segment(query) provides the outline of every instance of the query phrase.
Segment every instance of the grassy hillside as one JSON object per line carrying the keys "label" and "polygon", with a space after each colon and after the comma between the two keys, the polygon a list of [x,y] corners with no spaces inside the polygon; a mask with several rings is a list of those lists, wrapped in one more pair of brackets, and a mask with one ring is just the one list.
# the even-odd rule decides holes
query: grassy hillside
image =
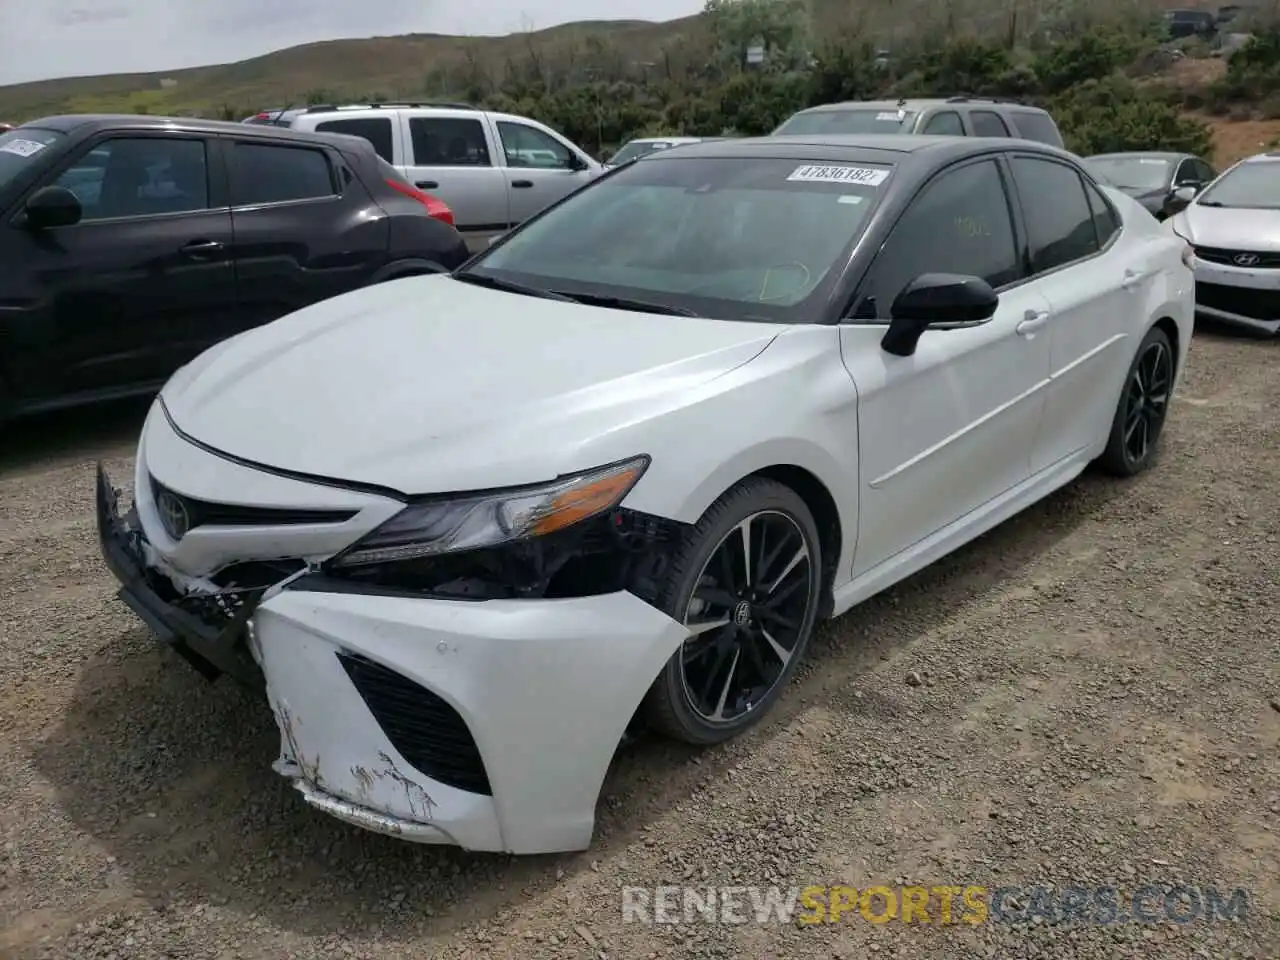
{"label": "grassy hillside", "polygon": [[[424,34],[306,44],[237,63],[172,71],[64,79],[0,87],[0,120],[19,121],[51,113],[109,111],[234,117],[266,107],[330,97],[413,98],[492,90],[514,75],[555,74],[561,86],[597,79],[685,79],[699,72],[708,55],[707,32],[700,16],[661,23],[638,21],[586,21],[501,37],[464,37]],[[1216,5],[1203,0],[945,0],[810,0],[815,38],[820,42],[840,34],[855,34],[890,47],[921,34],[1003,36],[1014,18],[1016,32],[1028,37],[1047,23],[1095,22],[1102,18],[1149,15],[1162,8]]]}
{"label": "grassy hillside", "polygon": [[582,55],[593,47],[623,52],[634,62],[654,62],[666,47],[698,29],[698,17],[660,23],[637,21],[592,21],[567,24],[532,33],[495,37],[464,37],[424,34],[306,44],[232,64],[144,74],[126,74],[53,80],[0,87],[0,118],[18,120],[61,112],[121,111],[153,114],[247,110],[305,100],[316,91],[398,97],[464,89],[475,77],[500,82],[508,65],[526,62],[532,55],[556,62]]}

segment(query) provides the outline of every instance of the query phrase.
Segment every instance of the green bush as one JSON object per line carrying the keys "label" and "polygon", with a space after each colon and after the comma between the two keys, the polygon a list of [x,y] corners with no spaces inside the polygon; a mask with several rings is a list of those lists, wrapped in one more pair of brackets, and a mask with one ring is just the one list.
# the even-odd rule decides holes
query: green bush
{"label": "green bush", "polygon": [[1212,151],[1211,132],[1206,124],[1181,113],[1177,106],[1159,93],[1140,89],[1132,81],[1115,75],[1102,80],[1089,80],[1051,99],[1046,105],[1059,125],[1069,150],[1084,156],[1101,153],[1137,150],[1159,150],[1182,151],[1207,157]]}

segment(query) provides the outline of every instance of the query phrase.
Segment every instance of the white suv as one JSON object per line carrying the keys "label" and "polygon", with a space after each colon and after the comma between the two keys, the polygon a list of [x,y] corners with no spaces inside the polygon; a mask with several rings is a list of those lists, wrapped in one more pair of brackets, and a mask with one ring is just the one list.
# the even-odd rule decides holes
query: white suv
{"label": "white suv", "polygon": [[452,209],[456,224],[473,250],[483,246],[489,238],[510,229],[597,176],[604,169],[581,148],[548,127],[526,117],[486,111],[461,103],[399,103],[340,106],[327,105],[259,113],[244,122],[360,136],[370,141],[379,155],[420,189],[440,198]]}

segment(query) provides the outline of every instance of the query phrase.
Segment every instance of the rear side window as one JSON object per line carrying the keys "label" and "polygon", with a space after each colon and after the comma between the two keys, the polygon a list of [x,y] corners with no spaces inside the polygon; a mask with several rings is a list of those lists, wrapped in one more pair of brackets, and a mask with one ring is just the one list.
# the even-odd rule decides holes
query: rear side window
{"label": "rear side window", "polygon": [[1099,239],[1094,223],[1095,216],[1086,193],[1083,179],[1073,167],[1050,160],[1017,156],[1010,161],[1025,217],[1030,245],[1033,273],[1042,273],[1090,256],[1099,250]]}
{"label": "rear side window", "polygon": [[389,162],[394,162],[392,123],[390,117],[373,117],[369,118],[351,118],[325,121],[316,125],[317,132],[330,132],[357,136],[369,141],[373,145],[378,156]]}
{"label": "rear side window", "polygon": [[490,166],[491,162],[483,125],[478,119],[459,118],[410,117],[409,124],[414,166]]}
{"label": "rear side window", "polygon": [[1043,143],[1057,147],[1063,147],[1063,142],[1061,136],[1054,122],[1048,114],[1044,113],[1026,111],[1013,113],[1012,118],[1023,138]]}
{"label": "rear side window", "polygon": [[932,116],[927,122],[921,132],[925,134],[962,136],[965,132],[959,114],[954,111],[943,111]]}
{"label": "rear side window", "polygon": [[329,160],[323,151],[313,148],[243,143],[235,144],[233,159],[232,205],[240,206],[297,201],[327,197],[335,194],[335,186]]}
{"label": "rear side window", "polygon": [[1084,186],[1092,215],[1099,247],[1104,249],[1119,231],[1121,226],[1118,215],[1114,209],[1106,200],[1098,189],[1086,180]]}
{"label": "rear side window", "polygon": [[969,115],[973,127],[975,136],[982,137],[1007,137],[1011,135],[1003,119],[996,113],[989,111],[974,111]]}

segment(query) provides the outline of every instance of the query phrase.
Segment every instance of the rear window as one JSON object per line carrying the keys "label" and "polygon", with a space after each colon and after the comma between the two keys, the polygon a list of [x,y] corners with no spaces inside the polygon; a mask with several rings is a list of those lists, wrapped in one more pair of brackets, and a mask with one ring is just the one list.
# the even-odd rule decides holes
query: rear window
{"label": "rear window", "polygon": [[379,157],[389,162],[394,162],[392,125],[389,117],[373,117],[369,118],[351,118],[325,121],[316,125],[317,132],[330,132],[358,136],[371,143]]}
{"label": "rear window", "polygon": [[40,159],[47,149],[53,146],[65,136],[61,132],[31,127],[21,127],[0,135],[0,189],[5,187]]}
{"label": "rear window", "polygon": [[1064,144],[1060,133],[1051,117],[1045,113],[1025,111],[1013,111],[1011,116],[1021,136],[1026,139],[1061,148]]}
{"label": "rear window", "polygon": [[880,134],[909,133],[913,129],[916,113],[911,111],[888,109],[850,109],[846,110],[825,110],[799,113],[793,116],[774,131],[773,135],[816,134]]}

